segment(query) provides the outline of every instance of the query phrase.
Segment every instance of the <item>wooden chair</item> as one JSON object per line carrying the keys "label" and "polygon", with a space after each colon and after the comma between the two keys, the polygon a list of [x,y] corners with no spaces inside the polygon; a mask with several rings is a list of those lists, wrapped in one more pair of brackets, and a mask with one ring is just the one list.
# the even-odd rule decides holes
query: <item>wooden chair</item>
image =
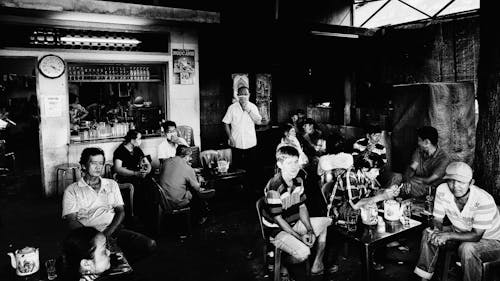
{"label": "wooden chair", "polygon": [[281,258],[282,250],[276,247],[272,246],[272,244],[270,241],[270,237],[268,237],[265,233],[263,224],[262,219],[262,211],[264,207],[265,202],[263,197],[256,201],[256,208],[262,237],[264,240],[264,260],[267,265],[267,258],[268,246],[270,246],[274,247],[274,254],[273,281],[280,281]]}
{"label": "wooden chair", "polygon": [[184,215],[186,219],[186,224],[188,233],[188,236],[192,235],[191,211],[191,208],[188,206],[180,208],[173,208],[171,204],[168,199],[166,192],[157,181],[153,177],[153,181],[157,187],[158,191],[159,191],[160,197],[158,209],[159,214],[158,215],[158,220],[157,225],[158,233],[161,233],[163,217],[167,215]]}

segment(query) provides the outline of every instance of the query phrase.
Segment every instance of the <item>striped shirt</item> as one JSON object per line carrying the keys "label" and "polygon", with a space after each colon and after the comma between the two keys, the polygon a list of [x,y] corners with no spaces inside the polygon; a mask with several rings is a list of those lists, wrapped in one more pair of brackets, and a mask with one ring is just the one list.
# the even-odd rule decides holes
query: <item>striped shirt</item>
{"label": "striped shirt", "polygon": [[385,165],[387,161],[386,150],[383,144],[377,143],[369,148],[369,138],[363,138],[356,141],[353,146],[353,150],[352,155],[356,158],[362,157],[368,153],[368,159],[373,163],[371,168],[380,168]]}
{"label": "striped shirt", "polygon": [[264,190],[266,207],[263,212],[263,222],[272,237],[281,231],[279,225],[275,222],[274,217],[280,215],[286,222],[292,226],[300,219],[299,212],[300,205],[305,204],[306,196],[304,192],[303,180],[300,177],[294,178],[292,186],[288,186],[279,173],[278,173],[268,182]]}
{"label": "striped shirt", "polygon": [[447,183],[443,183],[437,188],[433,214],[436,219],[442,220],[446,214],[454,228],[458,232],[470,232],[473,228],[486,230],[481,238],[488,239],[500,240],[500,218],[499,211],[492,196],[482,189],[474,185],[470,185],[470,192],[469,197],[462,211],[459,210],[454,200],[454,196],[448,187]]}

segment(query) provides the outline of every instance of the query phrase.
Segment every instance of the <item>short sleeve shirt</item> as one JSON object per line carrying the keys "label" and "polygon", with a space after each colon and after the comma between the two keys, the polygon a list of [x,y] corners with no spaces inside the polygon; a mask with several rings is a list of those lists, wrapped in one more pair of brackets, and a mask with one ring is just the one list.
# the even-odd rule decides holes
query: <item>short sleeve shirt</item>
{"label": "short sleeve shirt", "polygon": [[162,187],[166,192],[168,201],[176,207],[182,207],[188,204],[192,197],[191,193],[187,190],[189,186],[197,186],[198,183],[194,169],[187,164],[185,160],[177,156],[172,158],[167,159],[162,168],[160,175],[160,183]]}
{"label": "short sleeve shirt", "polygon": [[436,198],[434,204],[433,216],[437,219],[442,219],[447,216],[457,232],[470,232],[473,228],[486,230],[482,238],[500,240],[500,218],[499,211],[492,196],[482,189],[474,185],[470,185],[470,192],[469,197],[462,211],[459,210],[454,200],[454,196],[446,183],[442,183],[436,190]]}
{"label": "short sleeve shirt", "polygon": [[449,159],[447,154],[442,149],[438,147],[435,152],[431,156],[427,156],[427,154],[420,149],[417,149],[414,153],[412,157],[412,163],[417,162],[418,164],[417,168],[415,172],[415,176],[422,177],[429,177],[434,174],[441,178],[436,182],[435,182],[430,185],[437,186],[442,182],[442,178],[445,174],[446,167],[449,163]]}
{"label": "short sleeve shirt", "polygon": [[300,219],[299,212],[300,205],[305,204],[306,197],[302,178],[298,177],[293,180],[292,186],[288,186],[279,173],[278,173],[268,182],[264,190],[265,196],[265,207],[263,214],[263,223],[270,231],[271,236],[274,236],[281,231],[280,227],[274,222],[274,217],[279,215],[292,226]]}
{"label": "short sleeve shirt", "polygon": [[72,213],[76,213],[78,221],[85,226],[93,227],[102,232],[112,221],[115,215],[114,208],[115,207],[124,205],[122,197],[117,183],[113,180],[104,178],[100,178],[101,182],[101,187],[98,193],[85,182],[82,177],[79,181],[72,184],[66,188],[63,197],[63,204],[62,216],[63,218]]}
{"label": "short sleeve shirt", "polygon": [[[169,142],[168,140],[164,140],[159,144],[157,153],[158,159],[165,159],[173,157],[176,155],[176,151],[178,144],[176,143]],[[179,137],[179,141],[184,145],[188,146],[187,142],[182,138]]]}
{"label": "short sleeve shirt", "polygon": [[[239,102],[235,102],[229,106],[225,115],[222,121],[223,123],[231,125],[231,135],[235,142],[235,148],[244,149],[248,149],[256,146],[257,142],[256,134],[255,129],[255,125],[249,114],[243,110]],[[260,114],[256,105],[250,102],[248,105],[253,115],[257,115],[261,118]]]}
{"label": "short sleeve shirt", "polygon": [[114,152],[113,156],[113,160],[114,160],[118,159],[122,161],[122,166],[130,170],[136,171],[141,170],[139,166],[141,161],[144,156],[144,154],[142,150],[138,147],[134,147],[133,151],[132,152],[125,148],[125,147],[122,143]]}

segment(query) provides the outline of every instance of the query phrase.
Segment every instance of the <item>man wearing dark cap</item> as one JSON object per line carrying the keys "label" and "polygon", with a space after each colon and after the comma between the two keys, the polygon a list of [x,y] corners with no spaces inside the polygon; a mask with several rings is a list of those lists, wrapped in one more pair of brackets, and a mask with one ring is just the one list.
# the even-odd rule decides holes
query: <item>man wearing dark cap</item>
{"label": "man wearing dark cap", "polygon": [[[482,263],[500,259],[500,216],[499,211],[492,196],[482,189],[474,185],[472,168],[463,162],[452,162],[447,166],[444,178],[446,182],[437,187],[433,213],[434,219],[434,229],[427,228],[423,233],[420,257],[414,272],[424,280],[430,280],[434,272],[440,247],[446,244],[449,246],[458,245],[458,253],[463,271],[463,281],[482,280]],[[452,226],[443,226],[443,220],[446,215],[450,221]]]}

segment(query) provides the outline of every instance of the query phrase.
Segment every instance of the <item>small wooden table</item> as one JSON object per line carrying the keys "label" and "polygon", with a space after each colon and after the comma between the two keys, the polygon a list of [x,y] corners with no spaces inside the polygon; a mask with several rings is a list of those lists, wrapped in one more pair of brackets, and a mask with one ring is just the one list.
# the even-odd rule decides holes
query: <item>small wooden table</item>
{"label": "small wooden table", "polygon": [[332,228],[337,232],[353,242],[361,244],[361,256],[363,275],[363,280],[367,281],[371,280],[372,258],[372,254],[375,249],[381,246],[385,245],[411,233],[418,231],[422,231],[425,227],[425,225],[418,221],[410,219],[410,224],[407,228],[399,221],[392,222],[384,220],[380,215],[378,218],[378,224],[373,226],[368,226],[359,222],[356,231],[352,232],[347,231],[347,229],[338,225],[333,225]]}

